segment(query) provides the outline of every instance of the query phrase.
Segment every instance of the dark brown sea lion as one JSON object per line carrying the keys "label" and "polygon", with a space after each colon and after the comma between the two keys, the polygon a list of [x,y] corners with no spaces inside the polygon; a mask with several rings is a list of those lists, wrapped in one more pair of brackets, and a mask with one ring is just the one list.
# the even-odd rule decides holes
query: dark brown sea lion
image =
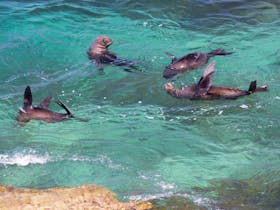
{"label": "dark brown sea lion", "polygon": [[202,76],[200,80],[197,84],[192,84],[194,85],[187,86],[181,89],[177,88],[174,88],[171,83],[167,83],[165,86],[166,91],[171,95],[177,98],[198,99],[207,99],[235,99],[239,97],[252,94],[254,92],[258,92],[267,91],[267,85],[266,85],[259,87],[256,86],[256,81],[251,82],[248,90],[241,90],[228,87],[217,86],[213,86],[212,84],[212,80],[214,72],[214,68],[215,62],[212,62],[204,71]]}
{"label": "dark brown sea lion", "polygon": [[109,51],[108,48],[113,42],[113,40],[107,36],[103,35],[102,36],[98,36],[94,41],[93,43],[87,52],[89,60],[94,60],[94,61],[99,64],[111,64],[117,57],[115,54],[115,53]]}
{"label": "dark brown sea lion", "polygon": [[194,70],[202,66],[207,63],[210,58],[215,56],[218,55],[229,55],[233,53],[231,52],[226,52],[222,49],[217,49],[209,53],[206,53],[196,52],[188,54],[178,59],[173,55],[169,53],[165,53],[168,54],[166,55],[172,58],[172,61],[170,65],[166,66],[164,71],[163,72],[163,77],[167,79],[171,78],[180,73],[183,73],[189,71]]}
{"label": "dark brown sea lion", "polygon": [[39,106],[35,108],[32,104],[32,95],[30,86],[27,86],[25,90],[24,97],[24,102],[23,106],[20,110],[17,119],[21,124],[23,124],[31,120],[38,120],[50,123],[59,122],[66,119],[72,118],[74,117],[67,106],[60,101],[56,101],[56,103],[60,106],[65,109],[66,113],[65,114],[54,112],[53,112],[47,109],[51,101],[51,96],[49,96],[41,102]]}
{"label": "dark brown sea lion", "polygon": [[118,58],[115,53],[109,51],[108,48],[113,42],[113,40],[107,36],[103,35],[101,35],[96,38],[91,46],[87,51],[88,57],[90,60],[95,62],[98,68],[98,70],[102,70],[104,64],[111,64],[119,66],[128,66],[134,69],[138,69],[134,66],[136,62],[126,60]]}

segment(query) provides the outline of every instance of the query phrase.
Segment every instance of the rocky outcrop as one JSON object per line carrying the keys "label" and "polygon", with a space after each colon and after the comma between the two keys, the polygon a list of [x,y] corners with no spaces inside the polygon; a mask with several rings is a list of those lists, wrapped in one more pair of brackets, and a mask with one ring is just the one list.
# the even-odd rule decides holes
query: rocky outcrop
{"label": "rocky outcrop", "polygon": [[118,201],[115,197],[115,194],[104,188],[92,184],[88,184],[80,186],[74,188],[66,187],[52,188],[43,190],[31,189],[23,189],[6,186],[0,186],[0,210],[13,210],[17,209],[26,210],[54,209],[65,210],[73,209],[102,210],[144,210],[152,208],[152,204],[148,202],[129,202],[127,203]]}

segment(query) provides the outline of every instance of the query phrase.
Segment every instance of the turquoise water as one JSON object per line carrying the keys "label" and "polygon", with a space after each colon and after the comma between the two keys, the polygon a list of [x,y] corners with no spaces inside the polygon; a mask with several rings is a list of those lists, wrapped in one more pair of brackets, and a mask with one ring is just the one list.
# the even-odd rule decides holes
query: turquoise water
{"label": "turquoise water", "polygon": [[[104,186],[117,193],[121,200],[145,200],[178,196],[189,198],[200,207],[214,208],[217,204],[226,203],[237,193],[252,197],[246,201],[236,200],[236,207],[249,204],[253,208],[280,209],[280,113],[279,109],[280,97],[280,38],[280,1],[158,1],[79,1],[0,1],[0,84],[0,184],[20,187],[45,188],[60,186],[74,186],[86,183],[94,183]],[[179,56],[195,51],[207,52],[217,48],[235,52],[232,56],[211,58],[217,63],[213,84],[248,89],[250,81],[257,80],[259,85],[269,84],[269,92],[255,94],[235,100],[196,101],[180,100],[170,97],[163,88],[167,80],[162,78],[162,70],[171,61],[163,52],[169,52]],[[32,87],[34,105],[49,95],[66,103],[76,116],[90,119],[86,122],[71,120],[53,124],[32,121],[23,127],[18,126],[15,117],[23,102],[23,93],[27,84]],[[109,49],[122,58],[138,61],[143,71],[126,72],[121,67],[106,66],[103,74],[97,71],[94,65],[88,61],[86,51],[96,36],[103,34],[110,36],[115,41]],[[173,84],[179,87],[197,82],[204,68],[177,77]],[[51,110],[63,112],[54,102],[50,106]],[[255,193],[246,194],[252,187]]]}

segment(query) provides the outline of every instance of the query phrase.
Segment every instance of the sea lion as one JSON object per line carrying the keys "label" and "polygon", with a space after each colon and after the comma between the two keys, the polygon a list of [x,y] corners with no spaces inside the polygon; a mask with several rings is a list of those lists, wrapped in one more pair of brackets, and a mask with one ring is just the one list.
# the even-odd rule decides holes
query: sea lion
{"label": "sea lion", "polygon": [[20,108],[19,113],[17,119],[19,122],[23,124],[31,120],[38,120],[50,123],[59,122],[66,119],[72,118],[74,117],[67,106],[59,100],[55,102],[60,106],[65,109],[66,113],[64,114],[50,111],[48,108],[49,105],[52,97],[50,96],[43,100],[38,107],[34,107],[32,104],[32,95],[30,86],[27,86],[24,93],[24,101],[23,106],[24,107]]}
{"label": "sea lion", "polygon": [[103,35],[100,36],[96,37],[96,38],[91,46],[87,51],[88,57],[90,60],[95,62],[97,66],[98,70],[103,70],[103,65],[106,64],[112,64],[118,66],[126,66],[130,67],[134,69],[138,69],[134,66],[135,62],[122,59],[118,58],[115,53],[109,51],[108,48],[113,42],[113,40],[107,36]]}
{"label": "sea lion", "polygon": [[248,90],[241,90],[228,87],[216,86],[212,86],[212,82],[214,71],[215,62],[212,62],[204,71],[202,76],[198,83],[188,86],[181,88],[183,89],[175,88],[173,87],[171,83],[167,83],[165,86],[166,91],[171,95],[174,97],[178,98],[197,99],[205,99],[203,100],[212,99],[235,99],[242,96],[249,95],[255,92],[258,92],[267,91],[267,85],[265,85],[258,87],[256,85],[256,81],[251,82]]}
{"label": "sea lion", "polygon": [[169,53],[165,53],[168,57],[172,58],[172,61],[170,65],[166,66],[164,71],[163,72],[163,77],[167,79],[171,78],[178,74],[179,73],[183,73],[189,71],[194,70],[202,66],[207,63],[210,58],[215,56],[218,55],[229,55],[233,53],[234,52],[226,52],[222,49],[217,49],[213,51],[208,53],[206,53],[196,52],[188,54],[178,59],[173,55]]}

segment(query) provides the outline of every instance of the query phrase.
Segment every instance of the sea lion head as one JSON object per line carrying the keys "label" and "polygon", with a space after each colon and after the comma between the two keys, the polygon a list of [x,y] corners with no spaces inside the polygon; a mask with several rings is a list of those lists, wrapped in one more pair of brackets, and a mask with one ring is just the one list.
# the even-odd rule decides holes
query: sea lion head
{"label": "sea lion head", "polygon": [[173,78],[175,76],[180,72],[176,71],[172,66],[172,63],[171,65],[165,67],[164,71],[163,72],[163,77],[167,79]]}
{"label": "sea lion head", "polygon": [[170,83],[166,83],[165,85],[165,89],[168,91],[170,91],[174,88],[172,84]]}
{"label": "sea lion head", "polygon": [[94,45],[98,46],[99,47],[108,48],[113,42],[113,40],[107,36],[103,35],[99,36],[95,39],[95,40],[93,44]]}
{"label": "sea lion head", "polygon": [[18,114],[17,119],[19,123],[24,123],[29,121],[30,119],[28,112],[30,111],[24,110],[24,109],[20,107],[19,109],[19,113]]}
{"label": "sea lion head", "polygon": [[91,46],[87,52],[90,59],[95,57],[96,55],[100,55],[108,52],[108,48],[113,42],[113,40],[107,36],[103,35],[101,35],[96,38]]}

